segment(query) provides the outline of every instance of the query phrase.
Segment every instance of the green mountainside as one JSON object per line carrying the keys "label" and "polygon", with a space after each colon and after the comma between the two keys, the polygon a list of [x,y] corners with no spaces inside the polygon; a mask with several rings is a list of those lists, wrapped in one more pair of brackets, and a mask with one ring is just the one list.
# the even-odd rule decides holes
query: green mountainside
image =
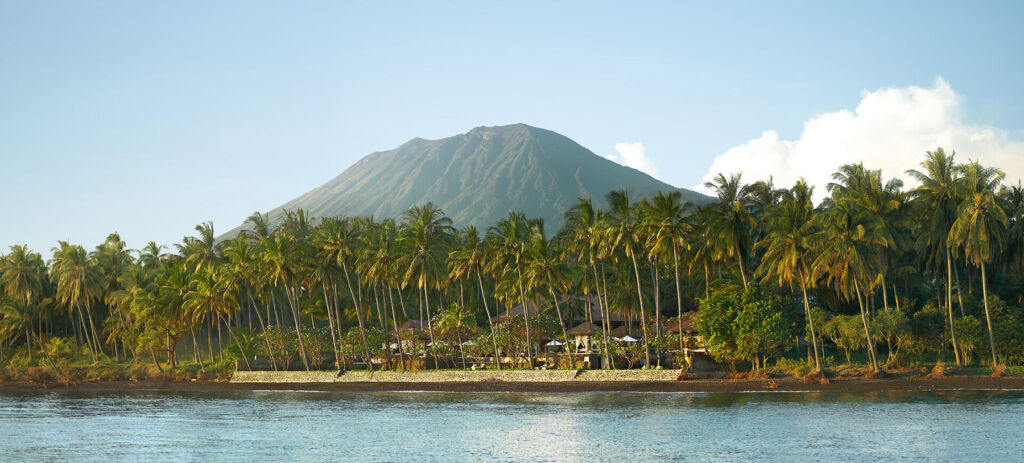
{"label": "green mountainside", "polygon": [[[550,234],[562,226],[564,212],[581,197],[591,197],[602,207],[604,194],[613,189],[626,188],[634,198],[677,189],[640,171],[614,163],[597,155],[558,133],[521,124],[495,127],[478,127],[464,134],[437,140],[413,139],[392,150],[373,153],[365,157],[328,182],[270,211],[271,218],[276,218],[282,211],[302,208],[314,217],[372,215],[377,218],[398,217],[411,206],[432,202],[444,210],[457,227],[472,224],[484,230],[512,210],[522,211],[529,217],[542,217]],[[709,197],[687,190],[681,190],[685,199],[701,205],[710,201]]]}

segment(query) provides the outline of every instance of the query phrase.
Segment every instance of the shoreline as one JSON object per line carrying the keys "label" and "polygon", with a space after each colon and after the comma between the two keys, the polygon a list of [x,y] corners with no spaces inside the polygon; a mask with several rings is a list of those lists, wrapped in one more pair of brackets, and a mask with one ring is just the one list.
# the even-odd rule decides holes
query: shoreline
{"label": "shoreline", "polygon": [[63,391],[86,392],[215,392],[248,391],[341,392],[367,393],[390,392],[514,393],[582,393],[593,392],[654,393],[743,393],[766,392],[838,392],[859,393],[985,390],[1024,391],[1024,377],[947,376],[943,377],[890,378],[880,379],[848,378],[835,379],[826,384],[804,383],[800,378],[750,379],[698,379],[678,381],[596,381],[516,382],[493,381],[457,382],[333,382],[326,383],[260,382],[239,383],[215,381],[120,381],[88,382],[66,385],[56,383],[47,385],[9,382],[0,383],[0,392],[56,392]]}

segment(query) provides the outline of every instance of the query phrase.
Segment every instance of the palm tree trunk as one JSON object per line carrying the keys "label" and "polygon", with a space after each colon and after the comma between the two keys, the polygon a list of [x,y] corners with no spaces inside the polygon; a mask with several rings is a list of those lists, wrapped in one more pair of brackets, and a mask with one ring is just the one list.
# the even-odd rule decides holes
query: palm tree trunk
{"label": "palm tree trunk", "polygon": [[801,273],[801,287],[803,295],[803,302],[811,333],[811,339],[814,356],[815,366],[817,371],[822,371],[816,335],[815,331],[814,320],[809,305],[806,286],[806,277]]}
{"label": "palm tree trunk", "polygon": [[388,296],[390,300],[390,305],[392,313],[392,321],[393,323],[400,355],[400,363],[402,370],[406,370],[405,355],[404,348],[397,322],[397,318],[391,284],[387,284],[387,288]]}
{"label": "palm tree trunk", "polygon": [[706,298],[710,297],[709,282],[710,278],[709,277],[709,270],[708,266],[705,262],[703,265],[704,269],[705,279],[705,294]]}
{"label": "palm tree trunk", "polygon": [[595,290],[595,295],[597,296],[602,318],[602,354],[602,369],[608,369],[609,367],[610,358],[607,341],[607,334],[609,331],[609,318],[605,314],[605,310],[608,305],[601,300],[600,281],[598,278],[597,267],[591,255],[591,266],[594,274]]}
{"label": "palm tree trunk", "polygon": [[[661,337],[661,330],[660,289],[660,276],[658,268],[659,260],[655,259],[652,265],[653,274],[654,292],[655,315],[654,319],[655,329],[655,336],[659,341]],[[656,354],[656,363],[657,367],[661,367],[661,354],[660,349]]]}
{"label": "palm tree trunk", "polygon": [[205,367],[201,359],[200,352],[196,339],[196,335],[194,330],[194,326],[190,322],[189,326],[193,343],[195,360],[201,365],[201,369],[204,373],[206,372]]}
{"label": "palm tree trunk", "polygon": [[562,315],[560,311],[560,307],[558,301],[558,297],[554,291],[553,286],[551,282],[551,278],[549,276],[548,280],[549,284],[549,292],[553,298],[556,311],[559,321],[559,326],[561,330],[563,336],[563,340],[567,343],[568,339],[566,332],[564,321]]}
{"label": "palm tree trunk", "polygon": [[673,253],[674,273],[675,285],[677,296],[677,316],[681,316],[682,312],[681,297],[680,281],[679,276],[679,263],[677,247],[677,243],[673,240]]}
{"label": "palm tree trunk", "polygon": [[985,266],[984,261],[980,261],[980,267],[983,295],[983,299],[987,325],[993,364],[993,371],[998,367],[998,361],[994,341],[994,337],[988,303],[987,302],[987,290],[985,270]]}
{"label": "palm tree trunk", "polygon": [[635,252],[631,242],[629,248],[631,260],[633,264],[640,312],[643,337],[643,345],[645,361],[644,368],[646,369],[650,368],[650,354],[648,342],[648,334],[646,318],[643,303],[642,292],[637,261],[635,257]]}
{"label": "palm tree trunk", "polygon": [[523,289],[522,280],[521,267],[518,258],[516,263],[518,279],[518,286],[521,298],[521,302],[524,308],[523,312],[526,334],[526,359],[528,364],[528,368],[532,368],[533,365],[532,360],[532,340],[530,335],[529,316],[529,308],[528,303],[525,297],[525,293]]}
{"label": "palm tree trunk", "polygon": [[873,342],[871,336],[868,322],[863,301],[862,302],[861,293],[858,282],[854,280],[855,289],[858,302],[860,308],[862,321],[865,332],[868,352],[873,369],[876,372],[880,371],[878,365]]}
{"label": "palm tree trunk", "polygon": [[247,288],[246,293],[248,298],[253,306],[256,313],[263,333],[263,337],[266,342],[268,350],[267,351],[271,358],[272,368],[273,366],[274,371],[278,371],[276,360],[275,360],[272,346],[266,333],[267,328],[264,322],[262,315],[256,307],[255,301],[253,299],[251,294]]}
{"label": "palm tree trunk", "polygon": [[89,321],[89,327],[92,333],[92,337],[96,348],[98,351],[102,352],[102,347],[100,343],[100,339],[97,334],[91,313],[91,302],[86,298],[86,304],[87,317]]}
{"label": "palm tree trunk", "polygon": [[384,317],[381,311],[380,304],[378,296],[378,288],[377,284],[374,284],[373,287],[374,305],[377,313],[380,326],[382,332],[386,332],[386,322]]}
{"label": "palm tree trunk", "polygon": [[372,364],[369,360],[369,353],[361,307],[361,295],[357,298],[356,292],[354,291],[347,267],[347,263],[342,260],[342,265],[346,280],[347,285],[354,303],[356,304],[356,311],[358,324],[362,342],[364,354],[364,358],[368,366],[372,371]]}
{"label": "palm tree trunk", "polygon": [[496,335],[492,318],[489,309],[480,271],[478,269],[477,273],[480,292],[484,305],[492,340],[497,368],[499,371],[501,368],[501,358],[499,354],[498,346],[496,340]]}
{"label": "palm tree trunk", "polygon": [[963,302],[962,294],[959,277],[959,271],[960,270],[956,269],[953,274],[957,290],[958,300],[961,314],[961,318],[966,316]]}
{"label": "palm tree trunk", "polygon": [[[610,317],[610,308],[607,290],[606,271],[603,259],[601,265],[602,290],[604,295],[604,311],[603,316],[609,321],[605,325],[604,341],[606,353],[608,352],[608,340],[611,330],[610,326],[611,322]],[[614,369],[614,360],[609,356],[609,368]]]}
{"label": "palm tree trunk", "polygon": [[294,289],[285,284],[286,298],[287,298],[292,311],[295,324],[295,329],[299,346],[301,358],[306,371],[310,371],[310,368],[307,355],[301,333],[301,322],[299,316],[300,309],[298,306],[297,297],[294,293]]}
{"label": "palm tree trunk", "polygon": [[886,285],[885,274],[884,272],[880,272],[881,285],[883,298],[883,309],[888,309],[888,298]]}
{"label": "palm tree trunk", "polygon": [[239,347],[239,351],[243,359],[247,369],[252,372],[252,367],[248,359],[248,355],[241,351],[241,344],[238,339],[234,332],[230,328],[230,324],[228,327],[229,336],[234,340],[235,344]]}
{"label": "palm tree trunk", "polygon": [[338,344],[334,328],[334,318],[331,310],[331,306],[327,289],[327,282],[321,282],[325,301],[325,309],[328,315],[329,320],[329,330],[331,335],[333,352],[335,356],[336,365],[340,370],[340,358],[338,348]]}
{"label": "palm tree trunk", "polygon": [[742,256],[738,243],[735,247],[736,254],[742,281],[743,283],[744,289],[748,289],[748,283],[746,278],[745,273]]}
{"label": "palm tree trunk", "polygon": [[91,358],[92,356],[93,363],[96,363],[96,349],[93,347],[86,325],[87,327],[80,305],[76,299],[73,303],[75,309],[78,313],[82,328],[81,331],[88,347],[89,347]]}
{"label": "palm tree trunk", "polygon": [[951,297],[952,289],[952,273],[951,254],[948,244],[946,250],[947,276],[946,285],[947,287],[946,304],[948,311],[949,322],[951,339],[955,356],[956,362],[958,366],[962,365],[960,353],[956,337],[955,332],[952,308],[952,301]]}

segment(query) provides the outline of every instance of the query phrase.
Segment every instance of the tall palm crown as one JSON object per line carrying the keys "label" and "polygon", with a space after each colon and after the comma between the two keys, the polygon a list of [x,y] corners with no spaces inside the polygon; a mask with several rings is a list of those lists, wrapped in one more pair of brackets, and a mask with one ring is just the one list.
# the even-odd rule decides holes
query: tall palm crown
{"label": "tall palm crown", "polygon": [[959,186],[960,195],[963,199],[957,210],[956,218],[951,227],[948,238],[948,245],[958,247],[963,246],[963,251],[966,258],[976,265],[991,261],[1001,241],[1004,230],[1008,223],[1008,219],[1004,210],[998,203],[994,192],[1005,175],[1000,169],[983,167],[976,160],[957,167],[958,172],[963,176]]}
{"label": "tall palm crown", "polygon": [[418,288],[429,289],[428,284],[432,281],[436,284],[444,274],[445,268],[444,262],[446,250],[455,231],[451,219],[444,215],[444,212],[432,203],[410,208],[403,216],[402,221],[403,234],[402,243],[405,249],[400,265],[406,269],[402,280],[407,284],[414,281]]}
{"label": "tall palm crown", "polygon": [[41,296],[46,269],[40,254],[30,251],[26,245],[14,245],[9,248],[11,252],[4,256],[0,257],[0,286],[6,294],[28,303]]}
{"label": "tall palm crown", "polygon": [[921,217],[922,233],[918,234],[917,249],[933,266],[938,267],[945,260],[944,255],[947,248],[947,238],[951,227],[956,218],[956,210],[958,202],[957,192],[962,181],[955,168],[955,151],[948,154],[942,148],[927,152],[926,158],[922,163],[923,172],[912,168],[906,173],[921,184],[910,192],[912,205]]}
{"label": "tall palm crown", "polygon": [[667,193],[660,192],[653,197],[642,212],[644,217],[643,234],[645,238],[645,244],[652,258],[659,259],[663,257],[671,261],[673,266],[677,305],[677,314],[682,314],[682,295],[679,276],[679,261],[681,251],[689,249],[690,245],[684,238],[694,230],[689,220],[693,205],[682,200],[681,192],[674,191]]}
{"label": "tall palm crown", "polygon": [[751,232],[756,226],[756,222],[748,207],[750,200],[750,188],[741,183],[742,174],[735,174],[727,178],[721,173],[712,181],[704,183],[706,187],[714,191],[720,201],[709,208],[715,213],[710,217],[712,221],[712,233],[716,242],[723,246],[725,254],[736,259],[744,286],[748,286],[744,268],[744,259],[752,248],[753,242]]}

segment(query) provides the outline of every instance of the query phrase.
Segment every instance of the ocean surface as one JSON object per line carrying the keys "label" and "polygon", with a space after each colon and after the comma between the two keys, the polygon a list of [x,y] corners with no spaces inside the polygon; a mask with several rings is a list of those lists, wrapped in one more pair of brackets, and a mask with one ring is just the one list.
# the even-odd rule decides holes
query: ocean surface
{"label": "ocean surface", "polygon": [[905,461],[1024,462],[1024,392],[996,391],[844,393],[528,393],[352,393],[261,391],[202,392],[42,392],[0,393],[0,460],[7,462],[68,461],[167,461],[290,462],[294,461],[427,462],[493,461],[568,462],[712,461],[845,462]]}

